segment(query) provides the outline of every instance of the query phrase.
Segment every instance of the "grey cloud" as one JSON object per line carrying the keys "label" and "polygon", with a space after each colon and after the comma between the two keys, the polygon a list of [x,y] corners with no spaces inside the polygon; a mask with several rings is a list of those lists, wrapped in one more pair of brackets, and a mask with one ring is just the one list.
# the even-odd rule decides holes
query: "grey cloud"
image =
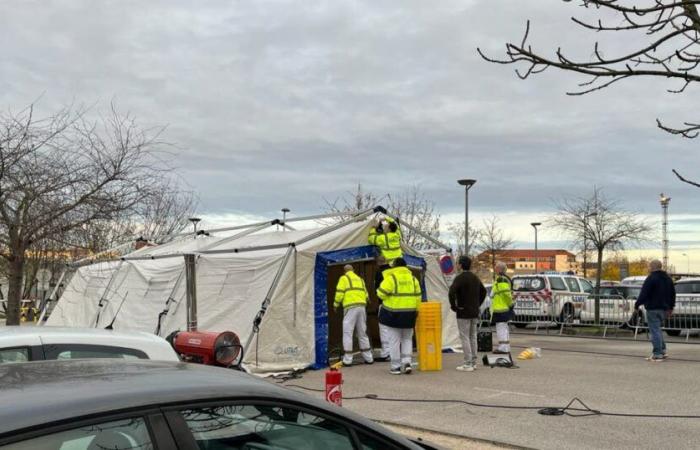
{"label": "grey cloud", "polygon": [[[506,40],[520,38],[526,19],[531,17],[533,46],[551,50],[560,45],[576,57],[587,58],[591,51],[580,44],[598,36],[573,30],[569,18],[574,12],[585,17],[588,13],[572,4],[554,2],[482,0],[428,2],[295,2],[273,1],[237,2],[121,2],[99,3],[80,1],[5,3],[0,19],[0,36],[5,43],[0,68],[0,99],[4,105],[22,106],[44,92],[43,108],[74,99],[102,104],[112,99],[146,124],[168,124],[166,138],[180,149],[176,162],[188,182],[201,192],[203,212],[219,213],[234,210],[266,215],[286,205],[297,211],[314,212],[359,182],[375,192],[394,192],[414,183],[420,185],[444,213],[461,210],[462,192],[454,181],[467,175],[480,179],[471,199],[474,208],[485,211],[540,211],[550,208],[552,197],[586,194],[594,185],[604,186],[610,195],[623,198],[629,208],[654,212],[659,191],[672,195],[675,211],[696,211],[698,192],[677,182],[669,170],[675,166],[700,179],[697,144],[663,134],[655,129],[653,119],[686,120],[696,111],[690,95],[668,97],[664,81],[637,81],[582,98],[564,96],[581,78],[551,71],[526,82],[518,80],[510,67],[487,64],[475,54],[477,45],[498,56]],[[606,51],[615,53],[631,46],[631,41],[617,37],[604,42]]]}

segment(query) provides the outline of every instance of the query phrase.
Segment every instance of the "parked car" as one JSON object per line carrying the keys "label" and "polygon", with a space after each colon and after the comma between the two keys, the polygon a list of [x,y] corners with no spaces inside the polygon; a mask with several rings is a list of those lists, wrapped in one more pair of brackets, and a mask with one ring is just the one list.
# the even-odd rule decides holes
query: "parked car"
{"label": "parked car", "polygon": [[169,343],[161,337],[143,332],[127,332],[90,328],[74,328],[24,326],[20,327],[0,327],[0,364],[41,360],[99,358],[144,359],[179,361],[177,354]]}
{"label": "parked car", "polygon": [[[641,285],[626,285],[622,284],[612,285],[602,285],[601,282],[599,309],[601,323],[608,324],[629,325],[634,326],[639,323],[640,319],[639,315],[634,311],[634,304],[641,290]],[[595,295],[590,295],[585,301],[581,310],[580,318],[581,322],[595,322]]]}
{"label": "parked car", "polygon": [[580,317],[582,307],[589,293],[593,292],[593,285],[585,278],[564,274],[533,274],[531,275],[515,275],[512,279],[515,305],[514,309],[516,316],[513,322],[516,327],[525,327],[529,322],[542,321],[572,322]]}
{"label": "parked car", "polygon": [[683,329],[695,329],[700,328],[700,278],[686,278],[680,280],[675,283],[676,295],[676,304],[673,316],[664,325],[670,329],[666,330],[667,334],[678,337]]}
{"label": "parked car", "polygon": [[238,371],[195,364],[137,360],[125,361],[95,359],[76,361],[43,361],[0,366],[0,449],[5,450],[54,449],[89,450],[222,449],[271,450],[275,449],[336,450],[366,449],[416,450],[436,448],[427,444],[413,442],[373,422],[347,410]]}
{"label": "parked car", "polygon": [[643,285],[643,284],[647,277],[646,275],[642,276],[632,276],[624,278],[621,282],[621,284],[630,285],[639,285],[639,286]]}

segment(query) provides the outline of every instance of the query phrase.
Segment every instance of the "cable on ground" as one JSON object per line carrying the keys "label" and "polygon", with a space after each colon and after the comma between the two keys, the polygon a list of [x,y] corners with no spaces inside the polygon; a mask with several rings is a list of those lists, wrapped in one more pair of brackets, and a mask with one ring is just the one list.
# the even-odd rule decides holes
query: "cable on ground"
{"label": "cable on ground", "polygon": [[[586,405],[583,401],[576,397],[571,400],[567,405],[562,407],[502,405],[472,402],[464,400],[452,399],[431,399],[397,398],[382,397],[372,393],[359,396],[343,396],[343,400],[366,400],[407,403],[442,404],[462,404],[468,406],[482,408],[516,410],[524,410],[537,411],[540,415],[559,416],[566,416],[578,418],[582,417],[597,416],[637,418],[691,419],[700,419],[700,415],[645,414],[631,413],[623,413],[609,412],[593,409]],[[325,390],[313,388],[292,384],[287,384],[286,387],[301,389],[307,391],[325,393]]]}

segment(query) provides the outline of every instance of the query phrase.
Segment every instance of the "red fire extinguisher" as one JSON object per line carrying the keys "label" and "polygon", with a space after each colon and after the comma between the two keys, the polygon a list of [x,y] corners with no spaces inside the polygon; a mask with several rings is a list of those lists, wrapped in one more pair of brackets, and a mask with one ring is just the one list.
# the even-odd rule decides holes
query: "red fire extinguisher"
{"label": "red fire extinguisher", "polygon": [[342,372],[334,368],[332,368],[325,372],[325,395],[326,401],[333,403],[339,406],[342,406]]}

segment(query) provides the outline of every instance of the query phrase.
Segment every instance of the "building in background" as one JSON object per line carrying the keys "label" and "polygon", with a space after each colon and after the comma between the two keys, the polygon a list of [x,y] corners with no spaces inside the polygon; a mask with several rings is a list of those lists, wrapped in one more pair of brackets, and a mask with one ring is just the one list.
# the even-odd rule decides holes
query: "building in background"
{"label": "building in background", "polygon": [[[545,271],[552,271],[565,272],[572,271],[578,274],[581,268],[574,254],[566,250],[560,249],[553,250],[547,249],[540,249],[536,252],[532,249],[510,249],[508,250],[502,250],[497,253],[497,260],[503,261],[508,267],[510,271],[516,274],[523,273],[529,273]],[[491,252],[485,251],[476,256],[480,264],[486,267],[491,267]],[[537,270],[535,267],[536,255],[537,257]]]}

